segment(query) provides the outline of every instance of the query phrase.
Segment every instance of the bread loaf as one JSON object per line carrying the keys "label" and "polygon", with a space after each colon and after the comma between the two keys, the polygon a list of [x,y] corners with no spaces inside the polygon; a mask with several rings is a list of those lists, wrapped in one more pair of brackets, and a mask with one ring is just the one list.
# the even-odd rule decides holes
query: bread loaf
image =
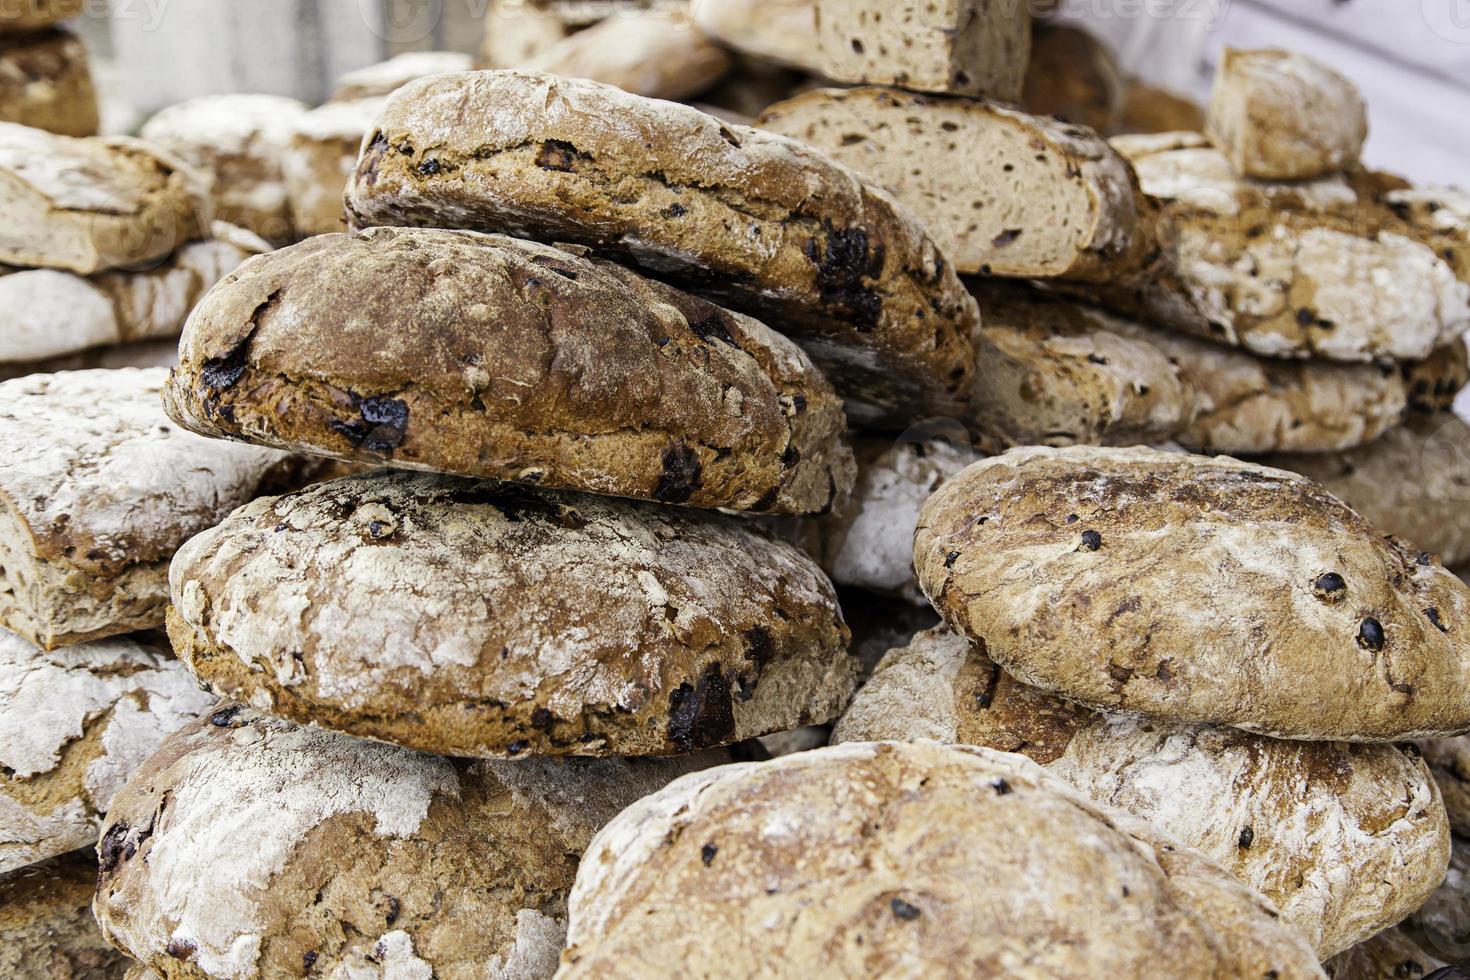
{"label": "bread loaf", "polygon": [[306,113],[295,122],[283,160],[283,170],[290,203],[293,229],[300,238],[345,231],[347,226],[343,202],[344,190],[354,170],[362,143],[384,103],[384,98],[364,98],[328,103]]}
{"label": "bread loaf", "polygon": [[59,28],[32,35],[9,35],[0,30],[0,120],[29,126],[68,136],[80,137],[96,135],[99,127],[99,109],[85,45],[71,32]]}
{"label": "bread loaf", "polygon": [[727,47],[752,58],[814,73],[821,71],[821,56],[816,42],[816,0],[692,0],[690,11],[695,24],[702,32]]}
{"label": "bread loaf", "polygon": [[1067,24],[1038,22],[1033,26],[1031,50],[1020,103],[1028,112],[1038,116],[1055,116],[1101,133],[1109,132],[1122,114],[1127,87],[1121,67],[1111,49],[1087,29]]}
{"label": "bread loaf", "polygon": [[470,55],[454,51],[413,51],[403,53],[379,63],[345,73],[338,78],[329,102],[343,102],[387,96],[404,84],[422,77],[443,73],[469,71],[474,65]]}
{"label": "bread loaf", "polygon": [[97,872],[95,856],[86,852],[78,852],[0,877],[0,974],[12,980],[100,980],[122,976],[127,967],[127,958],[104,941],[90,910]]}

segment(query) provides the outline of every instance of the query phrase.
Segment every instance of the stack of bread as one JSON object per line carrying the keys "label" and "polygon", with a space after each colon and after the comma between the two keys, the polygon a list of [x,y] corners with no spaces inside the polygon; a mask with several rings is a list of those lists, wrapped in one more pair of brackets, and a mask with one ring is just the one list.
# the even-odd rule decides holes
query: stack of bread
{"label": "stack of bread", "polygon": [[16,123],[74,137],[96,135],[99,127],[99,109],[86,46],[63,22],[84,13],[85,0],[13,0],[0,7],[0,122]]}

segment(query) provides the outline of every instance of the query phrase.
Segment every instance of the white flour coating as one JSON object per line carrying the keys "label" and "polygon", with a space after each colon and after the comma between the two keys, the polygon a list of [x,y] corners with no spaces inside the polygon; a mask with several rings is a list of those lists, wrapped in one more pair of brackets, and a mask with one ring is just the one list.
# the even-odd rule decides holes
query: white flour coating
{"label": "white flour coating", "polygon": [[1120,136],[1112,140],[1114,147],[1131,160],[1144,193],[1161,199],[1175,201],[1224,215],[1238,214],[1244,204],[1293,196],[1309,210],[1326,210],[1336,206],[1352,206],[1358,197],[1342,176],[1336,174],[1312,180],[1278,183],[1239,177],[1223,153],[1198,134],[1158,134],[1149,136]]}
{"label": "white flour coating", "polygon": [[1437,231],[1456,235],[1462,239],[1470,239],[1470,193],[1456,187],[1434,186],[1391,191],[1384,198],[1391,205],[1409,209],[1411,213],[1421,215],[1427,226]]}
{"label": "white flour coating", "polygon": [[[373,126],[373,121],[386,103],[386,97],[364,97],[347,101],[329,102],[293,120],[292,146],[304,141],[329,143],[334,146],[343,141],[351,141],[356,148]],[[291,157],[287,156],[288,176]]]}
{"label": "white flour coating", "polygon": [[547,916],[533,909],[522,909],[517,912],[515,941],[507,955],[496,954],[486,966],[486,980],[543,980],[555,974],[566,935],[566,923]]}
{"label": "white flour coating", "polygon": [[[0,629],[0,766],[12,773],[0,781],[0,872],[85,845],[95,839],[102,816],[123,784],[165,737],[208,709],[214,699],[200,691],[189,673],[163,650],[127,639],[106,639],[46,653],[20,637]],[[58,770],[64,753],[81,739],[94,743],[96,753],[81,774],[79,794],[56,807],[36,808],[23,802],[26,781]]]}
{"label": "white flour coating", "polygon": [[[473,58],[469,54],[447,51],[417,51],[404,53],[384,61],[348,72],[339,76],[329,104],[376,96],[386,96],[403,85],[418,78],[437,74],[468,71],[473,68]],[[530,16],[526,10],[522,15]]]}
{"label": "white flour coating", "polygon": [[859,741],[917,741],[926,739],[948,744],[959,741],[960,707],[957,702],[956,679],[972,653],[969,641],[950,630],[942,628],[917,636],[908,646],[889,650],[832,730],[831,744]]}
{"label": "white flour coating", "polygon": [[162,109],[142,127],[142,139],[207,159],[229,156],[267,155],[280,152],[288,139],[293,121],[306,112],[306,106],[297,100],[281,96],[257,94],[224,94],[202,96]]}
{"label": "white flour coating", "polygon": [[977,458],[973,452],[939,439],[921,442],[899,442],[875,458],[864,458],[850,503],[837,515],[823,521],[824,566],[837,583],[900,596],[917,604],[927,604],[914,580],[912,567],[913,533],[922,504],[942,481]]}
{"label": "white flour coating", "polygon": [[[54,207],[71,211],[96,211],[115,214],[137,213],[144,208],[150,188],[138,182],[132,168],[122,167],[112,141],[65,137],[13,123],[0,122],[0,187],[13,178],[44,198]],[[136,141],[127,141],[125,145],[140,146]]]}

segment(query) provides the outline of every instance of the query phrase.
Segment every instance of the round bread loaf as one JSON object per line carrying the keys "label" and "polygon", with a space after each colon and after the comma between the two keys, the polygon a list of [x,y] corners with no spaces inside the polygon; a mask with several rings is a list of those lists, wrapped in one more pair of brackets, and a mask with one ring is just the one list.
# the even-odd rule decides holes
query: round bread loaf
{"label": "round bread loaf", "polygon": [[580,856],[597,829],[632,801],[680,775],[729,758],[723,754],[680,760],[528,760],[510,764],[458,761],[296,726],[233,706],[177,733],[163,745],[117,798],[101,837],[96,916],[109,941],[167,977],[270,978],[292,976],[353,977],[550,977],[563,942],[566,899]]}
{"label": "round bread loaf", "polygon": [[80,137],[96,135],[99,127],[99,109],[86,46],[77,36],[62,27],[33,34],[8,36],[0,29],[0,119],[68,136]]}
{"label": "round bread loaf", "polygon": [[0,873],[92,844],[111,801],[137,766],[170,733],[208,710],[213,703],[163,645],[144,634],[137,638],[112,638],[47,653],[17,635],[0,630]]}
{"label": "round bread loaf", "polygon": [[855,665],[845,650],[848,637],[830,582],[800,551],[721,517],[589,496],[532,491],[515,485],[402,473],[370,473],[254,501],[183,546],[171,569],[170,635],[181,658],[213,690],[285,718],[443,754],[494,757],[524,755],[667,755],[828,721],[841,711],[855,684]]}
{"label": "round bread loaf", "polygon": [[1456,834],[1470,837],[1470,736],[1459,736],[1451,738],[1428,740],[1417,743],[1440,788],[1451,826]]}
{"label": "round bread loaf", "polygon": [[916,534],[915,567],[921,586],[947,622],[970,638],[985,642],[989,656],[1026,682],[1095,708],[1131,711],[1179,722],[1221,723],[1286,738],[1370,741],[1459,733],[1470,727],[1470,589],[1433,560],[1380,533],[1320,486],[1302,477],[1225,457],[1209,458],[1150,449],[1022,448],[974,464],[944,483],[923,509]]}
{"label": "round bread loaf", "polygon": [[104,941],[90,909],[97,876],[97,862],[91,851],[79,851],[0,876],[0,975],[10,980],[116,980],[127,970],[127,958]]}
{"label": "round bread loaf", "polygon": [[1433,975],[1434,980],[1462,980],[1464,973],[1446,975],[1435,972],[1447,965],[1445,961],[1422,944],[1417,937],[1401,927],[1392,927],[1322,964],[1330,980],[1419,980]]}
{"label": "round bread loaf", "polygon": [[175,420],[199,432],[350,458],[391,461],[396,465],[703,507],[798,513],[823,512],[850,489],[854,470],[841,402],[799,347],[757,322],[616,266],[531,242],[464,231],[382,228],[358,234],[321,236],[248,262],[204,299],[189,319],[164,403]]}
{"label": "round bread loaf", "polygon": [[908,646],[890,651],[834,728],[833,742],[930,739],[1025,754],[1100,803],[1124,809],[1208,855],[1271,900],[1324,959],[1371,936],[1416,910],[1440,884],[1449,855],[1449,827],[1428,767],[1414,752],[1390,745],[1290,742],[1223,727],[1170,724],[1095,712],[1016,681],[965,638],[943,628],[918,634]]}
{"label": "round bread loaf", "polygon": [[983,749],[887,743],[852,743],[690,775],[627,808],[600,832],[586,853],[571,895],[568,943],[559,977],[640,977],[691,972],[710,978],[749,976],[755,956],[770,977],[1000,976],[1024,978],[1167,977],[1321,977],[1312,950],[1267,902],[1198,852],[1164,837],[1127,814],[1091,803],[1026,758]]}
{"label": "round bread loaf", "polygon": [[439,75],[408,84],[392,95],[366,143],[345,199],[351,224],[455,226],[592,246],[765,320],[803,341],[863,422],[952,414],[967,398],[975,359],[970,337],[980,318],[974,302],[920,223],[883,191],[801,143],[761,130],[726,124],[692,107],[639,97],[597,82],[508,70]]}

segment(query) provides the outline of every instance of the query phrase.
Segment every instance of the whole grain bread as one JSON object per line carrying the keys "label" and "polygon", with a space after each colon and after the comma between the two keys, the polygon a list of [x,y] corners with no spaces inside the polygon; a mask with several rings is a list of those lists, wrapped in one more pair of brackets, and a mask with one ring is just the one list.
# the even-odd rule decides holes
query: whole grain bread
{"label": "whole grain bread", "polygon": [[[841,710],[854,685],[855,667],[845,650],[848,637],[831,585],[815,564],[796,550],[721,517],[589,496],[533,491],[524,487],[408,473],[369,473],[250,503],[182,548],[171,569],[170,635],[179,657],[215,692],[293,720],[443,754],[489,757],[532,755],[668,755],[830,720]],[[403,602],[405,583],[413,583],[414,600]]]}
{"label": "whole grain bread", "polygon": [[174,735],[152,756],[117,798],[99,842],[100,872],[94,911],[107,939],[164,975],[258,978],[293,976],[386,977],[548,977],[554,969],[565,927],[565,902],[580,855],[597,829],[625,805],[680,775],[728,757],[710,754],[686,760],[472,762],[448,759],[295,726],[232,705]]}
{"label": "whole grain bread", "polygon": [[4,0],[0,5],[0,34],[31,32],[59,22],[81,16],[86,6],[86,0]]}
{"label": "whole grain bread", "polygon": [[816,44],[816,0],[692,0],[689,9],[695,25],[705,34],[725,46],[754,59],[817,74],[821,69],[821,55]]}
{"label": "whole grain bread", "polygon": [[1236,171],[1244,176],[1278,179],[1305,179],[1340,170],[1357,162],[1368,131],[1367,108],[1360,94],[1348,79],[1321,62],[1306,55],[1279,49],[1241,50],[1226,47],[1217,70],[1205,130],[1228,157]]}
{"label": "whole grain bread", "polygon": [[1451,410],[1459,394],[1470,382],[1470,352],[1463,337],[1458,338],[1437,348],[1424,360],[1400,363],[1399,368],[1404,381],[1409,411],[1421,416],[1431,416]]}
{"label": "whole grain bread", "polygon": [[842,82],[892,85],[911,90],[969,96],[988,96],[1011,102],[1019,100],[1031,49],[1031,11],[1027,3],[996,3],[980,0],[817,0],[817,38],[821,54],[821,74]]}
{"label": "whole grain bread", "polygon": [[24,377],[0,384],[0,442],[9,452],[0,480],[0,625],[48,648],[161,626],[168,596],[167,568],[175,549],[194,534],[212,525],[274,481],[292,477],[299,461],[279,451],[200,438],[171,423],[159,403],[166,371],[162,368],[77,371]]}
{"label": "whole grain bread", "polygon": [[1204,853],[1268,898],[1325,959],[1397,922],[1422,905],[1443,879],[1450,848],[1449,827],[1432,776],[1418,753],[1390,745],[1289,742],[1222,727],[1172,724],[1091,711],[1015,680],[985,655],[983,648],[943,627],[917,635],[908,646],[890,651],[834,728],[833,743],[927,739],[1021,753],[1063,778],[1094,801],[1125,810]]}
{"label": "whole grain bread", "polygon": [[177,337],[192,307],[212,286],[251,255],[269,251],[269,245],[244,230],[215,221],[210,239],[187,243],[154,267],[138,271],[110,270],[89,276],[53,269],[18,269],[0,266],[0,309],[10,310],[6,330],[0,334],[0,364],[37,361],[65,356],[97,347]]}
{"label": "whole grain bread", "polygon": [[89,852],[80,851],[0,876],[0,975],[12,980],[119,980],[127,968],[127,958],[107,944],[100,932],[90,910],[97,872],[96,857]]}
{"label": "whole grain bread", "polygon": [[1074,24],[1037,22],[1033,27],[1031,51],[1020,101],[1025,110],[1037,116],[1057,116],[1100,133],[1109,132],[1122,115],[1127,87],[1123,71],[1111,48],[1090,31]]}
{"label": "whole grain bread", "polygon": [[726,125],[697,109],[634,96],[603,84],[520,72],[483,72],[440,76],[411,83],[392,95],[364,149],[346,198],[353,225],[421,225],[467,227],[592,246],[769,322],[801,340],[864,422],[951,413],[967,398],[974,357],[971,337],[979,312],[949,263],[913,216],[857,175],[800,144],[761,130]]}
{"label": "whole grain bread", "polygon": [[99,127],[99,110],[86,47],[75,35],[64,29],[56,28],[33,35],[0,35],[0,120],[29,126],[68,136],[80,137],[96,135]]}
{"label": "whole grain bread", "polygon": [[692,963],[710,978],[749,976],[753,949],[758,949],[764,976],[1003,976],[1019,978],[1269,976],[1284,980],[1322,975],[1307,944],[1267,902],[1200,853],[1111,808],[1096,805],[1027,759],[984,749],[901,743],[849,743],[763,762],[726,766],[687,776],[630,806],[600,831],[585,854],[570,899],[568,943],[558,978],[666,975]]}
{"label": "whole grain bread", "polygon": [[164,402],[172,418],[195,431],[345,458],[392,461],[395,465],[696,506],[790,513],[824,512],[846,495],[854,475],[841,401],[799,347],[763,325],[616,265],[519,239],[450,230],[379,228],[356,234],[321,236],[249,262],[209,294],[189,319]]}
{"label": "whole grain bread", "polygon": [[1431,558],[1380,532],[1317,484],[1297,475],[1225,457],[1208,458],[1151,449],[1023,448],[975,464],[945,482],[924,507],[915,537],[915,568],[921,585],[947,623],[972,639],[986,642],[988,655],[1023,681],[1094,708],[1137,712],[1168,721],[1231,725],[1280,737],[1313,740],[1388,741],[1470,730],[1470,590]]}
{"label": "whole grain bread", "polygon": [[172,657],[167,646],[150,633],[134,638],[112,638],[47,652],[15,634],[0,629],[0,873],[94,844],[114,795],[165,736],[207,711],[214,699],[201,692],[187,670]]}
{"label": "whole grain bread", "polygon": [[125,138],[72,138],[10,123],[0,123],[0,208],[8,217],[0,228],[0,264],[63,269],[86,275],[110,268],[137,267],[165,257],[180,245],[207,233],[210,211],[203,179],[182,163],[136,140]]}
{"label": "whole grain bread", "polygon": [[[1005,276],[1111,279],[1136,272],[1155,255],[1149,212],[1127,163],[1098,135],[1087,128],[986,101],[946,100],[869,87],[852,89],[813,89],[766,109],[756,124],[808,144],[885,187],[927,223],[939,246],[961,272]],[[947,161],[941,166],[923,166],[934,159]]]}

